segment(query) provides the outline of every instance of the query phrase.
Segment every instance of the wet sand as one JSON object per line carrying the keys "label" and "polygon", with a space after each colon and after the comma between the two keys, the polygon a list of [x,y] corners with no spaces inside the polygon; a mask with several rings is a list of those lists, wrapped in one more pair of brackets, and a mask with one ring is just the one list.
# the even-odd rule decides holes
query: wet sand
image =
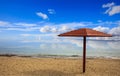
{"label": "wet sand", "polygon": [[97,58],[93,59],[93,58],[89,59],[88,58],[86,62],[87,64],[86,69],[86,73],[82,73],[82,59],[77,59],[61,58],[39,58],[23,57],[9,57],[1,56],[0,59],[0,76],[120,76],[120,59],[107,59],[103,58],[101,59]]}

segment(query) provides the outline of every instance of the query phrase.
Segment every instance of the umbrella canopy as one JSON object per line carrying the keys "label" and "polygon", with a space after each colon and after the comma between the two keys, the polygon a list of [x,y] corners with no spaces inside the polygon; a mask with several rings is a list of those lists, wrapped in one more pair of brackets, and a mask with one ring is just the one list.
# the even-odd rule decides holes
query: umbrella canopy
{"label": "umbrella canopy", "polygon": [[82,37],[86,36],[87,37],[111,37],[113,35],[108,34],[98,31],[87,28],[80,28],[82,29],[75,30],[68,32],[58,35],[59,36],[68,36],[79,37],[83,36]]}
{"label": "umbrella canopy", "polygon": [[63,36],[76,37],[83,37],[83,74],[85,72],[86,62],[86,37],[112,37],[112,35],[108,34],[98,31],[87,28],[80,28],[82,29],[75,30],[68,32],[58,35],[59,36]]}

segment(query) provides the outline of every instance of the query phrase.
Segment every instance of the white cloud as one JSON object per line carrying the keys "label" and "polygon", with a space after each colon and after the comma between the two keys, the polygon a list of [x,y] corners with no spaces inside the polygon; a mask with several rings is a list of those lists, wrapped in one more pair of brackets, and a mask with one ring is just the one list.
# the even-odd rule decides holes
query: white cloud
{"label": "white cloud", "polygon": [[110,29],[107,27],[98,26],[92,29],[103,32],[108,32]]}
{"label": "white cloud", "polygon": [[56,27],[55,27],[51,29],[51,32],[55,32],[54,33],[58,31]]}
{"label": "white cloud", "polygon": [[49,14],[55,14],[56,13],[54,9],[48,9]]}
{"label": "white cloud", "polygon": [[[96,30],[107,33],[112,34],[112,35],[117,34],[117,35],[120,34],[120,33],[119,29],[120,31],[119,27],[115,27],[110,29],[109,27],[110,26],[115,25],[115,26],[120,24],[120,22],[118,21],[115,22],[101,22],[97,24],[92,23],[90,24],[91,23],[86,24],[88,23],[84,24],[83,22],[81,23],[82,22],[78,23],[70,23],[56,24],[45,24],[45,26],[41,27],[40,28],[40,32],[42,33],[46,33],[57,34],[72,30],[79,28],[81,28],[85,26],[89,26],[88,25],[90,26],[93,25],[97,27],[92,28],[95,30]],[[115,36],[113,37],[97,37],[91,38],[91,37],[87,39],[94,40],[120,40],[120,36]],[[105,24],[110,25],[107,27],[103,27],[103,26],[107,25]],[[98,25],[104,25],[102,26],[97,26]],[[75,42],[74,40],[73,44]],[[79,45],[79,43],[76,44]]]}
{"label": "white cloud", "polygon": [[33,24],[25,23],[13,23],[16,25],[28,27],[37,26],[37,24]]}
{"label": "white cloud", "polygon": [[0,27],[3,27],[1,26],[6,27],[12,25],[8,22],[4,21],[0,21]]}
{"label": "white cloud", "polygon": [[103,8],[110,7],[114,6],[116,4],[113,2],[111,3],[103,4],[102,8],[103,6]]}
{"label": "white cloud", "polygon": [[120,13],[120,5],[115,5],[115,3],[113,2],[111,3],[105,4],[101,7],[105,8],[109,8],[105,11],[105,14],[109,14],[109,16],[113,16],[112,15]]}
{"label": "white cloud", "polygon": [[25,32],[30,31],[34,31],[38,30],[38,32],[40,27],[24,27],[26,28],[22,27],[9,27],[7,28],[3,28],[2,30],[15,31],[25,31],[23,32],[27,31]]}
{"label": "white cloud", "polygon": [[109,14],[110,16],[116,14],[120,13],[120,5],[118,6],[113,6],[111,10],[110,9]]}
{"label": "white cloud", "polygon": [[[99,40],[120,40],[120,26],[114,27],[110,29],[111,28],[105,27],[97,26],[99,27],[92,28],[94,29],[102,32],[106,32],[114,36],[112,37],[100,37],[90,38],[88,39]],[[118,22],[118,24],[119,24],[119,23]]]}
{"label": "white cloud", "polygon": [[90,47],[94,48],[95,49],[108,49],[109,47],[107,42],[103,41],[88,41],[87,45]]}
{"label": "white cloud", "polygon": [[[103,41],[101,40],[99,41],[95,39],[96,40],[87,40],[87,47],[89,47],[93,49],[99,49],[97,50],[106,49],[111,49],[109,48],[116,49],[120,49],[119,45],[120,43],[120,41]],[[79,47],[83,47],[83,40],[82,39],[78,39],[78,40],[76,38],[67,40],[69,42],[78,46]]]}
{"label": "white cloud", "polygon": [[47,33],[53,32],[51,33],[63,32],[71,30],[68,26],[54,27],[56,26],[45,26],[40,28],[40,32]]}
{"label": "white cloud", "polygon": [[[20,35],[23,39],[19,42],[28,42],[26,43],[30,42],[34,42],[47,43],[60,43],[61,42],[58,38],[57,34],[20,34]],[[62,40],[62,42],[63,42],[63,41]]]}
{"label": "white cloud", "polygon": [[37,12],[36,14],[40,17],[44,19],[48,19],[48,18],[47,14],[45,14],[41,12]]}
{"label": "white cloud", "polygon": [[[103,27],[99,26],[92,29],[97,30],[102,32],[106,32],[114,36],[112,37],[100,37],[90,38],[88,39],[99,40],[120,40],[120,26],[114,27],[110,29],[111,28],[105,27]],[[119,23],[118,22],[118,24],[119,24]]]}
{"label": "white cloud", "polygon": [[40,28],[40,32],[50,32],[51,31],[51,27],[49,26],[44,26]]}
{"label": "white cloud", "polygon": [[115,41],[114,42],[110,42],[108,43],[111,48],[116,49],[120,49],[120,41],[116,41],[118,42]]}
{"label": "white cloud", "polygon": [[67,26],[62,26],[59,30],[59,32],[63,32],[71,30],[73,28],[71,28]]}
{"label": "white cloud", "polygon": [[55,33],[60,32],[64,32],[72,30],[76,28],[81,27],[88,26],[83,23],[79,22],[78,23],[76,22],[71,22],[73,23],[69,23],[55,24],[46,24],[42,27],[40,28],[40,32],[45,32],[43,33],[47,32],[45,33],[49,32],[53,32]]}
{"label": "white cloud", "polygon": [[[120,21],[110,22],[109,21],[103,22],[104,21],[96,23],[88,22],[79,22],[63,23],[59,24],[51,23],[41,22],[43,23],[22,23],[24,22],[13,23],[5,21],[0,21],[1,26],[0,26],[1,28],[0,29],[1,33],[3,31],[24,31],[22,32],[27,31],[25,32],[34,31],[40,31],[40,33],[49,34],[56,34],[56,36],[61,33],[72,30],[85,27],[88,26],[94,26],[93,30],[94,29],[102,32],[106,32],[109,33],[113,35],[117,35],[118,36],[110,37],[111,38],[106,37],[100,38],[101,37],[97,38],[90,38],[88,39],[99,40],[120,40]],[[115,26],[117,27],[110,28],[108,27],[111,26]],[[103,26],[98,26],[101,25]],[[105,26],[107,27],[102,27]],[[27,34],[26,37],[28,36]]]}
{"label": "white cloud", "polygon": [[39,32],[40,26],[39,28],[39,24],[35,23],[37,24],[33,23],[22,23],[24,22],[13,23],[5,21],[0,21],[0,27],[3,27],[1,28],[0,29],[2,31],[8,30],[11,31],[9,30],[14,31],[12,30],[17,31],[33,31],[38,30]]}
{"label": "white cloud", "polygon": [[9,30],[14,31],[31,31],[31,29],[27,28],[7,28],[4,30],[8,30],[11,31]]}
{"label": "white cloud", "polygon": [[[76,38],[68,40],[73,44],[75,44],[80,47],[83,47],[83,40],[82,39],[80,40],[81,39],[77,40]],[[82,37],[81,36],[81,38],[82,38]]]}
{"label": "white cloud", "polygon": [[115,27],[111,29],[109,33],[115,35],[120,36],[120,26],[116,27]]}
{"label": "white cloud", "polygon": [[109,40],[120,41],[120,36],[112,36],[114,37],[110,37]]}

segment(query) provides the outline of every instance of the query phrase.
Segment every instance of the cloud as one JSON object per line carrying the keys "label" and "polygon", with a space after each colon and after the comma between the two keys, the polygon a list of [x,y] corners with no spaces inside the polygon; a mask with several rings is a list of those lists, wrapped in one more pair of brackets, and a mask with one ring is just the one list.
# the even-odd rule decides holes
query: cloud
{"label": "cloud", "polygon": [[68,31],[73,29],[67,26],[62,26],[59,30],[61,32],[63,32]]}
{"label": "cloud", "polygon": [[115,27],[111,29],[109,33],[117,36],[120,36],[120,26],[116,27]]}
{"label": "cloud", "polygon": [[[15,23],[4,21],[0,21],[0,29],[1,33],[3,31],[24,31],[28,32],[33,31],[37,31],[41,33],[45,33],[58,34],[68,31],[80,28],[83,28],[87,26],[87,27],[91,27],[92,25],[93,29],[100,31],[109,33],[114,35],[118,35],[120,33],[119,31],[120,21],[110,22],[111,21],[102,22],[104,21],[96,23],[88,22],[78,22],[62,23],[57,24],[55,23],[49,23],[45,22],[31,23],[19,22]],[[109,26],[113,26],[114,27],[110,29]],[[105,26],[107,27],[102,27]],[[116,37],[115,39],[117,39]],[[103,26],[100,26],[101,25]]]}
{"label": "cloud", "polygon": [[[20,42],[28,43],[32,42],[45,43],[60,43],[61,42],[58,37],[57,34],[20,34],[20,37],[22,37],[22,40]],[[62,40],[62,42],[63,42],[63,41]]]}
{"label": "cloud", "polygon": [[15,31],[31,31],[31,29],[29,28],[7,28],[3,30]]}
{"label": "cloud", "polygon": [[72,29],[67,26],[56,27],[54,26],[45,26],[40,28],[40,32],[47,33],[54,33],[63,32],[71,30]]}
{"label": "cloud", "polygon": [[[58,24],[54,23],[41,22],[35,23],[26,23],[22,22],[14,23],[5,21],[1,21],[0,25],[1,24],[2,24],[0,30],[9,31],[20,31],[20,33],[24,33],[17,36],[15,34],[14,39],[12,38],[10,39],[15,40],[16,37],[16,41],[17,40],[22,43],[39,43],[41,48],[48,50],[50,49],[51,51],[53,50],[57,50],[59,48],[61,52],[61,49],[65,51],[68,50],[72,51],[77,50],[79,51],[83,46],[83,42],[82,37],[74,38],[73,37],[71,38],[66,37],[64,38],[56,36],[60,33],[76,29],[86,27],[91,27],[96,30],[109,33],[117,36],[107,38],[105,37],[93,38],[93,40],[90,36],[90,38],[87,38],[87,45],[90,50],[96,49],[100,50],[103,49],[107,50],[112,49],[112,50],[116,49],[119,50],[120,38],[120,21],[114,21],[116,22],[108,21],[105,22],[101,21],[97,22],[99,23],[87,22],[79,22],[61,23]],[[34,33],[30,31],[35,31]],[[7,26],[8,27],[3,27],[3,26]],[[41,45],[42,44],[47,44],[45,45]],[[111,25],[112,27],[112,28],[110,27]],[[71,47],[70,49],[68,48]],[[48,49],[47,47],[48,45]]]}
{"label": "cloud", "polygon": [[0,30],[3,31],[33,31],[38,30],[38,32],[40,28],[38,24],[36,23],[25,23],[21,22],[15,23],[4,21],[0,21]]}
{"label": "cloud", "polygon": [[[119,41],[120,39],[120,26],[114,27],[110,29],[111,28],[105,27],[97,26],[99,27],[92,28],[94,29],[102,32],[106,32],[114,36],[112,37],[100,37],[90,38],[88,39],[99,40],[112,40]],[[118,24],[119,26],[119,23]]]}
{"label": "cloud", "polygon": [[48,9],[49,14],[55,14],[56,13],[54,9]]}
{"label": "cloud", "polygon": [[115,41],[113,42],[109,42],[109,46],[113,49],[118,49],[119,51],[120,47],[119,48],[120,41]]}
{"label": "cloud", "polygon": [[[92,29],[97,30],[103,32],[109,33],[110,34],[114,36],[112,37],[100,37],[90,38],[88,39],[99,40],[120,40],[120,26],[114,27],[110,29],[109,27],[105,27],[99,26]],[[119,24],[119,23],[118,22],[118,24]]]}
{"label": "cloud", "polygon": [[48,18],[47,14],[45,14],[41,12],[37,12],[36,14],[43,19],[48,19]]}
{"label": "cloud", "polygon": [[87,45],[92,48],[97,49],[109,49],[111,47],[108,46],[108,42],[102,41],[91,41],[89,40]]}
{"label": "cloud", "polygon": [[111,10],[110,12],[109,10],[109,14],[110,16],[116,14],[120,13],[120,5],[118,6],[113,6]]}
{"label": "cloud", "polygon": [[40,27],[40,32],[47,33],[47,32],[50,33],[50,32],[55,33],[65,32],[68,31],[73,30],[73,29],[82,27],[87,26],[86,24],[79,22],[70,22],[72,23],[68,23],[56,24],[49,24],[51,23],[47,24],[46,24],[42,27]]}
{"label": "cloud", "polygon": [[37,26],[37,24],[33,24],[27,23],[15,23],[13,24],[21,26],[30,27]]}
{"label": "cloud", "polygon": [[112,15],[120,13],[120,5],[115,5],[115,3],[113,2],[111,3],[103,4],[102,8],[103,7],[104,8],[108,8],[105,12],[105,14],[109,14],[109,16],[113,16]]}
{"label": "cloud", "polygon": [[103,8],[110,7],[114,6],[116,4],[113,2],[111,3],[103,4],[102,8],[103,6]]}
{"label": "cloud", "polygon": [[[83,42],[82,37],[78,38],[63,38],[57,37],[56,39],[57,34],[21,34],[22,37],[24,37],[22,41],[20,42],[25,43],[32,43],[30,42],[34,43],[33,42],[37,43],[41,43],[42,44],[42,43],[47,44],[50,49],[50,46],[52,50],[53,49],[58,48],[57,45],[59,45],[59,48],[65,48],[67,49],[68,48],[70,47],[67,47],[69,44],[72,45],[72,48],[74,45],[77,45],[77,47],[75,46],[74,48],[73,49],[77,48],[75,49],[77,49],[78,46],[78,48],[82,48],[83,46]],[[95,40],[91,40],[87,39],[87,46],[90,48],[94,49],[98,49],[99,47],[100,51],[102,49],[110,49],[108,48],[115,49],[119,49],[120,47],[118,47],[120,42],[120,41],[101,41],[97,40],[99,41]],[[51,44],[56,44],[53,46],[49,45]],[[44,50],[46,47],[43,48]],[[40,47],[42,48],[43,47],[43,46]],[[66,46],[62,46],[65,45],[66,45]]]}
{"label": "cloud", "polygon": [[38,30],[38,32],[40,27],[6,27],[8,28],[3,28],[0,30],[5,31],[21,31],[25,32],[36,31]]}
{"label": "cloud", "polygon": [[0,27],[3,27],[1,26],[6,27],[7,27],[11,25],[11,23],[4,21],[0,21]]}
{"label": "cloud", "polygon": [[[107,41],[100,40],[100,41],[96,39],[93,40],[87,39],[87,47],[94,49],[101,49],[99,50],[104,49],[120,49],[119,45],[120,43],[120,41],[112,41],[114,40],[109,41],[105,40]],[[64,39],[71,43],[77,45],[79,47],[83,47],[83,40],[81,36],[81,39],[73,38],[74,39],[70,38],[72,39]],[[100,36],[99,38],[101,38]],[[102,36],[102,38],[103,38],[103,37]]]}
{"label": "cloud", "polygon": [[40,27],[40,32],[50,32],[52,28],[49,26],[45,26],[41,28]]}
{"label": "cloud", "polygon": [[110,29],[107,27],[98,26],[92,29],[103,32],[108,32]]}
{"label": "cloud", "polygon": [[[3,31],[19,31],[28,32],[35,31],[46,34],[56,34],[57,37],[57,34],[64,33],[64,32],[80,28],[83,28],[87,26],[88,27],[94,26],[93,29],[96,30],[103,32],[104,32],[114,35],[114,37],[109,37],[111,38],[106,37],[100,38],[101,37],[97,38],[90,38],[88,39],[97,40],[120,40],[120,21],[110,22],[109,21],[103,22],[104,21],[96,23],[88,22],[79,22],[63,23],[58,24],[52,23],[43,22],[41,23],[42,22],[38,23],[25,23],[23,22],[13,23],[5,21],[0,21],[1,28],[0,29],[1,33]],[[113,28],[109,28],[109,26],[113,26]],[[103,26],[100,26],[101,25]]]}
{"label": "cloud", "polygon": [[75,39],[69,39],[69,41],[73,44],[75,44],[80,47],[83,47],[83,40],[82,39],[78,39],[74,38]]}

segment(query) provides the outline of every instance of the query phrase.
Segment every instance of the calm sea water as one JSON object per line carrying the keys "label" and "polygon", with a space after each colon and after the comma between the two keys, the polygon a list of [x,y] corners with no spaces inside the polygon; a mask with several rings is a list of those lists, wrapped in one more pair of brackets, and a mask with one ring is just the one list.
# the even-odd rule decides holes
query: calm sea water
{"label": "calm sea water", "polygon": [[[83,50],[82,46],[83,48],[82,40],[80,41],[79,42],[74,40],[74,41],[62,43],[51,43],[35,42],[25,42],[9,41],[0,41],[0,54],[10,54],[31,55],[45,54],[52,55],[78,55],[82,56],[82,48]],[[113,57],[111,56],[120,57],[120,41],[91,41],[91,40],[89,41],[88,39],[87,44],[87,56],[104,56],[109,57],[107,56]]]}

